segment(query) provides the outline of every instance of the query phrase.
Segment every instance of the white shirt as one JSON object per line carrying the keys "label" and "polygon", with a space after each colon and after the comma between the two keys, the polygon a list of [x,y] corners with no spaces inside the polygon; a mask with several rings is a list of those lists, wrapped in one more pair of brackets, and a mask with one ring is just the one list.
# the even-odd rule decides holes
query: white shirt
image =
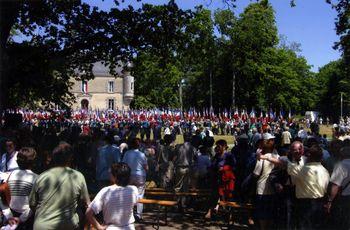
{"label": "white shirt", "polygon": [[327,170],[322,166],[320,162],[311,162],[307,163],[303,166],[299,165],[295,163],[288,162],[288,166],[287,170],[288,174],[292,176],[296,186],[296,197],[300,199],[301,198],[307,198],[311,199],[322,198],[326,194],[330,176]]}
{"label": "white shirt", "polygon": [[7,165],[7,171],[6,168],[6,157],[7,153],[4,153],[1,158],[0,167],[0,171],[2,172],[6,172],[12,171],[16,169],[18,169],[17,158],[18,153],[19,152],[15,151],[8,160]]}
{"label": "white shirt", "polygon": [[89,206],[96,215],[101,211],[103,212],[104,224],[108,225],[107,229],[135,229],[134,224],[133,207],[137,203],[138,193],[138,189],[134,186],[128,186],[124,187],[113,185],[104,188],[99,192]]}
{"label": "white shirt", "polygon": [[345,187],[347,188],[343,189],[342,194],[343,196],[347,196],[350,195],[350,184],[346,186],[346,184],[350,182],[350,159],[344,159],[336,165],[332,173],[330,181],[332,183],[342,187],[347,186]]}
{"label": "white shirt", "polygon": [[298,137],[302,139],[308,138],[307,137],[307,132],[306,131],[302,129],[303,130],[299,130],[298,133]]}
{"label": "white shirt", "polygon": [[[268,180],[269,176],[271,172],[274,167],[274,164],[266,160],[258,160],[256,164],[255,168],[253,172],[254,174],[259,176],[259,178],[257,182],[257,189],[256,193],[259,195],[270,195],[274,194],[274,191],[271,185]],[[263,156],[265,156],[274,158],[278,158],[280,156],[275,152],[273,153],[268,153]]]}
{"label": "white shirt", "polygon": [[289,131],[284,131],[282,134],[282,145],[289,144],[291,143],[291,139],[292,137]]}

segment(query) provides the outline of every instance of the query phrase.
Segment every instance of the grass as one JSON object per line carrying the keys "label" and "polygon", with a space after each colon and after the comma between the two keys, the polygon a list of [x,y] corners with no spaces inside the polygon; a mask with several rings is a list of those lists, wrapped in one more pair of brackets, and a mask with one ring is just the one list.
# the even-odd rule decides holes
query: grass
{"label": "grass", "polygon": [[[332,139],[332,127],[331,125],[327,126],[325,125],[321,125],[320,128],[320,133],[321,135],[326,134],[328,139]],[[232,146],[234,142],[234,139],[232,135],[214,135],[214,140],[216,141],[220,139],[225,139],[229,146]],[[182,135],[177,135],[175,143],[177,144],[181,144],[184,143],[184,140]],[[138,137],[140,137],[140,134],[138,134]],[[151,134],[151,138],[153,138],[152,136]],[[305,128],[305,123],[304,126]],[[310,131],[309,129],[308,131]]]}
{"label": "grass", "polygon": [[[222,139],[227,140],[225,141],[229,144],[227,145],[232,145],[234,142],[233,136],[231,135],[214,135],[214,140],[216,141]],[[181,144],[184,143],[184,140],[182,135],[177,135],[175,143],[177,144]]]}
{"label": "grass", "polygon": [[321,125],[320,128],[320,133],[321,135],[325,134],[328,136],[326,137],[331,139],[333,135],[332,129],[332,125],[327,126],[325,125]]}

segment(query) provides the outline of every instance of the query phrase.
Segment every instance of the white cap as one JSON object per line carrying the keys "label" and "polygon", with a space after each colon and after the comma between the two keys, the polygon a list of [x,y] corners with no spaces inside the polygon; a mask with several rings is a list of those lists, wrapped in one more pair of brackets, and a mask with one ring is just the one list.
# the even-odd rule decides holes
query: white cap
{"label": "white cap", "polygon": [[263,136],[263,140],[275,139],[274,138],[276,137],[271,134],[269,133],[264,133]]}

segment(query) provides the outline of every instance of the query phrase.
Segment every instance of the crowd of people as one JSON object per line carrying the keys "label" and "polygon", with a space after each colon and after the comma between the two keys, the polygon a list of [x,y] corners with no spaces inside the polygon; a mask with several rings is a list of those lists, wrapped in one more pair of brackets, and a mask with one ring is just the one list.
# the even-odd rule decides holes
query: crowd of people
{"label": "crowd of people", "polygon": [[[69,119],[51,114],[46,117],[24,117],[20,124],[15,127],[4,123],[0,131],[1,152],[0,175],[3,187],[0,187],[1,196],[2,224],[4,229],[74,229],[81,228],[87,223],[92,224],[97,229],[135,229],[134,223],[143,219],[143,204],[136,202],[144,196],[147,182],[153,181],[157,187],[176,192],[185,192],[192,188],[211,190],[209,201],[206,205],[204,218],[211,219],[218,211],[218,200],[231,200],[244,203],[253,203],[255,208],[248,221],[262,229],[326,229],[336,226],[341,229],[349,229],[350,225],[350,139],[349,130],[342,124],[333,127],[333,138],[318,134],[318,125],[314,123],[310,124],[311,130],[293,119],[244,117],[207,117],[203,116],[189,117],[159,116],[145,119],[111,117],[103,121],[89,118]],[[192,206],[191,200],[181,196],[177,201],[181,213]],[[226,134],[230,140],[228,145]]]}

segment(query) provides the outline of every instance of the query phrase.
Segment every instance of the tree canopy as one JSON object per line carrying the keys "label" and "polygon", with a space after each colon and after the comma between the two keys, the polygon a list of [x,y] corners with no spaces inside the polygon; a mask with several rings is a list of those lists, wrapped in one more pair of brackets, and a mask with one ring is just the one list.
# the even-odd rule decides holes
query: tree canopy
{"label": "tree canopy", "polygon": [[[135,107],[180,107],[179,88],[181,82],[183,90],[183,102],[185,107],[208,108],[212,104],[215,110],[233,107],[250,109],[254,108],[266,111],[270,108],[300,112],[311,109],[318,109],[330,116],[339,116],[321,104],[332,104],[335,112],[338,108],[336,101],[340,96],[339,92],[348,92],[350,51],[349,36],[349,2],[341,0],[332,5],[337,11],[336,27],[340,40],[334,45],[343,52],[343,58],[320,69],[318,74],[313,73],[306,60],[300,54],[300,46],[294,42],[288,44],[285,37],[278,35],[273,8],[267,0],[262,0],[251,4],[239,15],[235,15],[232,8],[213,12],[200,6],[192,10],[181,10],[173,0],[163,5],[144,4],[138,9],[131,7],[121,8],[117,0],[115,6],[108,11],[104,11],[80,1],[26,0],[17,1],[6,0],[0,1],[1,19],[1,54],[0,107],[30,106],[35,102],[66,104],[72,101],[74,97],[69,93],[70,77],[89,79],[93,78],[92,63],[102,61],[112,67],[111,73],[115,74],[113,68],[118,61],[134,61],[133,73],[136,78],[135,91],[136,97],[133,103]],[[230,6],[234,5],[235,0],[227,1]],[[22,36],[21,40],[15,40],[16,36]],[[76,70],[80,71],[84,75],[77,75]]]}

